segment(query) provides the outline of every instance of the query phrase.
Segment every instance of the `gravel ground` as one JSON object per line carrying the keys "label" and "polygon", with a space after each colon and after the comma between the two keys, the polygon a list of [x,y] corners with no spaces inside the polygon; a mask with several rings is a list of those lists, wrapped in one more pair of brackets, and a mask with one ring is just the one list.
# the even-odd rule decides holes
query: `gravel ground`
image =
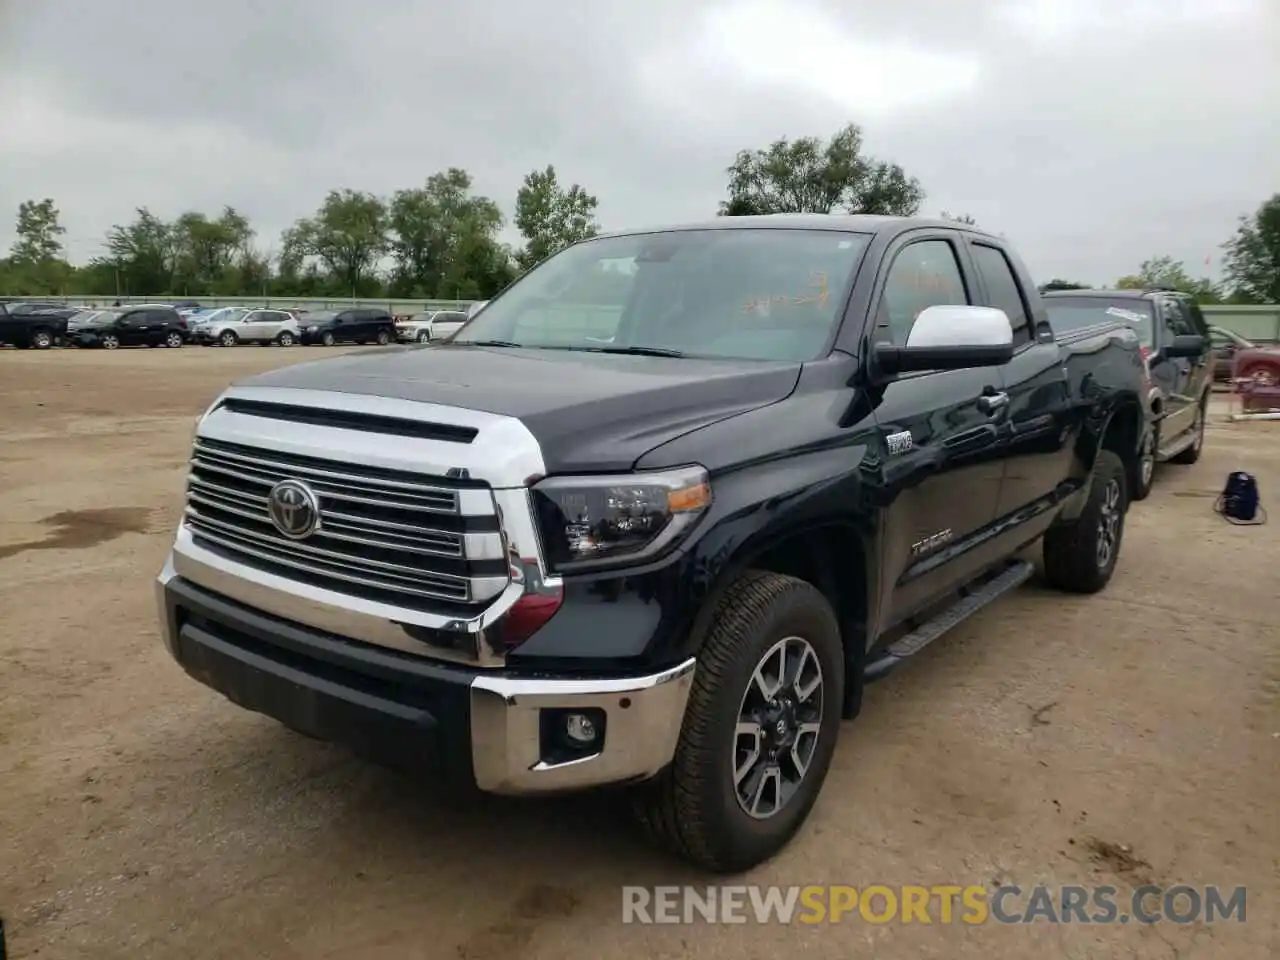
{"label": "gravel ground", "polygon": [[1210,511],[1227,471],[1250,469],[1273,504],[1280,487],[1280,432],[1274,424],[1213,424],[1199,465],[1163,468],[1152,497],[1132,510],[1118,574],[1101,596],[1064,598],[1032,583],[962,626],[900,673],[870,689],[863,717],[845,728],[825,791],[807,828],[784,854],[739,882],[769,884],[1113,883],[1125,892],[1137,883],[1249,886],[1247,922],[1206,925],[873,925],[855,917],[837,925],[622,925],[622,886],[706,882],[645,847],[603,798],[526,802],[487,800],[460,810],[424,783],[379,769],[237,708],[183,675],[159,644],[151,589],[178,517],[192,420],[231,378],[323,354],[318,349],[232,349],[0,352],[0,858],[0,906],[12,958],[417,958],[598,960],[600,956],[773,958],[791,951],[814,957],[946,958],[1265,958],[1279,955],[1276,904],[1280,880],[1280,648],[1275,526],[1232,528]]}

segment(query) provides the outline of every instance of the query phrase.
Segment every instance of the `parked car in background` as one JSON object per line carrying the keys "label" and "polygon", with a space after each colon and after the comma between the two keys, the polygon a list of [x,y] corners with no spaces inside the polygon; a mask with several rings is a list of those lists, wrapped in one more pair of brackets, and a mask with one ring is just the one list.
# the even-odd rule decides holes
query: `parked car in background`
{"label": "parked car in background", "polygon": [[75,311],[66,309],[65,305],[14,302],[0,305],[0,344],[6,343],[22,349],[47,349],[62,341],[65,337],[68,319]]}
{"label": "parked car in background", "polygon": [[382,345],[391,343],[396,337],[395,324],[390,314],[385,310],[373,308],[353,308],[344,310],[308,312],[302,319],[301,339],[304,344],[330,346],[341,343],[363,344],[372,342]]}
{"label": "parked car in background", "polygon": [[1241,351],[1255,349],[1255,344],[1237,333],[1217,326],[1210,326],[1209,331],[1214,361],[1213,376],[1216,382],[1229,382],[1233,379],[1236,356]]}
{"label": "parked car in background", "polygon": [[188,326],[193,334],[198,334],[201,327],[218,319],[224,319],[230,316],[239,314],[244,312],[244,308],[232,306],[233,307],[205,308],[187,315]]}
{"label": "parked car in background", "polygon": [[1046,292],[1043,297],[1055,335],[1120,321],[1129,324],[1138,335],[1148,376],[1147,407],[1148,418],[1138,470],[1130,483],[1131,499],[1142,500],[1150,493],[1156,462],[1191,464],[1198,461],[1203,440],[1207,405],[1213,377],[1210,330],[1200,307],[1190,295],[1166,290],[1067,290]]}
{"label": "parked car in background", "polygon": [[215,344],[230,348],[239,344],[277,344],[283,346],[293,346],[299,339],[298,322],[292,314],[286,311],[273,309],[244,309],[228,313],[200,325],[195,333],[198,343]]}
{"label": "parked car in background", "polygon": [[73,342],[78,346],[111,349],[132,345],[161,346],[180,348],[188,341],[189,335],[186,322],[173,308],[144,305],[102,310],[86,320],[78,322]]}
{"label": "parked car in background", "polygon": [[462,312],[437,310],[416,314],[396,323],[397,339],[403,342],[427,342],[434,339],[439,339],[447,333],[453,333],[467,318]]}

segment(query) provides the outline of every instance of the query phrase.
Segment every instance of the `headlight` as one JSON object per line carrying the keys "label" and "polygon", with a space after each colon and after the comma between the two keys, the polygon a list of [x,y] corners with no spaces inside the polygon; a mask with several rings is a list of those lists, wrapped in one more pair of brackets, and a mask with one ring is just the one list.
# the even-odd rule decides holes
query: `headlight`
{"label": "headlight", "polygon": [[533,499],[549,569],[566,572],[603,566],[620,561],[639,562],[656,556],[685,535],[713,502],[707,473],[702,467],[693,466],[658,472],[592,477],[552,477],[533,486]]}
{"label": "headlight", "polygon": [[309,332],[318,332],[319,328],[317,325],[310,325],[305,329]]}

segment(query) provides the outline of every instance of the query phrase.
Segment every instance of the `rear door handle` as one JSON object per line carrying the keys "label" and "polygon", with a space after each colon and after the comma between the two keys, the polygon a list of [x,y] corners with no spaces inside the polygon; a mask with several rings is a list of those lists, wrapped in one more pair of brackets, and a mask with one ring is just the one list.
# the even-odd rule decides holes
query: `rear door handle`
{"label": "rear door handle", "polygon": [[1009,402],[1008,394],[1004,392],[996,392],[982,395],[978,400],[978,407],[981,412],[988,415],[993,415],[1007,406]]}

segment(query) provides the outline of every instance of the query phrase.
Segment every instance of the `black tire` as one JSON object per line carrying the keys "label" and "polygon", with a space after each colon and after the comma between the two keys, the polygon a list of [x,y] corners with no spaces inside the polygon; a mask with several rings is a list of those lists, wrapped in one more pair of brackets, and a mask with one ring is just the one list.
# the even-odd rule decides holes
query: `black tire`
{"label": "black tire", "polygon": [[1151,424],[1146,432],[1129,475],[1129,502],[1137,502],[1147,499],[1153,487],[1156,464],[1156,453],[1159,448],[1159,424]]}
{"label": "black tire", "polygon": [[1098,592],[1106,586],[1113,574],[1120,552],[1128,503],[1127,488],[1128,471],[1115,451],[1100,450],[1094,466],[1088,501],[1077,519],[1050,528],[1045,534],[1043,551],[1046,580],[1050,586],[1068,592],[1087,594]]}
{"label": "black tire", "polygon": [[1196,463],[1200,458],[1202,452],[1205,429],[1207,418],[1207,407],[1208,397],[1206,393],[1197,406],[1196,418],[1192,428],[1193,440],[1192,445],[1171,458],[1169,462],[1182,465],[1190,465]]}
{"label": "black tire", "polygon": [[235,347],[239,342],[239,337],[233,330],[225,330],[219,334],[218,339],[219,344],[224,347]]}
{"label": "black tire", "polygon": [[181,348],[185,342],[182,334],[176,331],[171,331],[165,336],[164,346],[171,349]]}
{"label": "black tire", "polygon": [[430,342],[431,338],[430,329],[419,331],[416,337],[417,342],[422,343]]}
{"label": "black tire", "polygon": [[331,347],[335,345],[335,338],[331,332],[324,332],[321,337],[321,344],[326,347]]}
{"label": "black tire", "polygon": [[391,338],[388,332],[384,329],[378,331],[376,335],[376,341],[379,346],[384,346],[390,343]]}
{"label": "black tire", "polygon": [[112,350],[118,349],[121,344],[118,336],[114,334],[105,334],[98,340],[103,349]]}
{"label": "black tire", "polygon": [[[839,733],[844,687],[844,657],[838,621],[824,595],[804,581],[771,572],[749,571],[726,589],[716,605],[698,663],[673,762],[663,773],[633,790],[633,809],[640,824],[655,841],[699,867],[722,874],[745,870],[780,852],[805,821],[825,780]],[[753,678],[769,652],[795,639],[807,644],[812,660],[798,659],[802,666],[813,661],[820,669],[820,704],[800,698],[818,724],[804,770],[788,799],[779,798],[778,809],[763,819],[748,812],[739,796],[740,722],[750,696],[760,690]],[[764,782],[767,769],[782,766],[767,759],[769,752],[759,734],[776,732],[773,723],[761,721],[756,727],[755,752],[764,765],[750,764]],[[794,692],[790,684],[780,686],[779,702]],[[793,773],[788,750],[779,759]],[[781,778],[772,789],[782,790]]]}
{"label": "black tire", "polygon": [[32,348],[39,350],[43,350],[50,349],[54,344],[54,336],[51,331],[42,329],[37,329],[30,334],[29,343]]}
{"label": "black tire", "polygon": [[276,339],[276,343],[282,347],[290,347],[294,345],[296,340],[293,334],[290,331],[286,330],[280,333]]}

